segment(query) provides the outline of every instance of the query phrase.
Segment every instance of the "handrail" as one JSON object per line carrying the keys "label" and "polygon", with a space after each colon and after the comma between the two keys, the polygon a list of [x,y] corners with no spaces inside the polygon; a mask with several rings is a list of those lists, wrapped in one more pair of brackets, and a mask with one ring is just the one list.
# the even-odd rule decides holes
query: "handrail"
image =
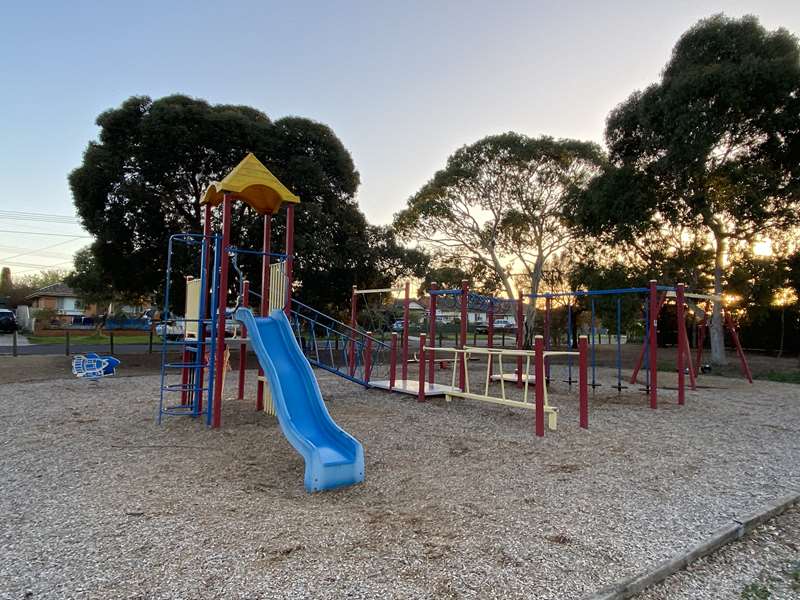
{"label": "handrail", "polygon": [[318,315],[325,318],[334,323],[341,326],[350,331],[355,332],[355,334],[366,338],[372,338],[374,342],[388,349],[390,345],[381,341],[365,332],[364,332],[342,322],[316,309],[305,304],[294,298],[293,297],[291,302]]}

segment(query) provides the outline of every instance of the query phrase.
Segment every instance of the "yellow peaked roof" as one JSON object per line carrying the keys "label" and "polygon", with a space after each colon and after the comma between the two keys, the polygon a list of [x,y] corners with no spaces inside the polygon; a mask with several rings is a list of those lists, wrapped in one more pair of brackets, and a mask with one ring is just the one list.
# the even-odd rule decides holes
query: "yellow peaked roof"
{"label": "yellow peaked roof", "polygon": [[233,198],[238,199],[246,203],[260,214],[273,214],[278,211],[282,202],[299,203],[299,197],[291,193],[251,152],[220,182],[212,182],[205,191],[200,205],[208,204],[215,206],[222,203],[225,193],[229,193]]}

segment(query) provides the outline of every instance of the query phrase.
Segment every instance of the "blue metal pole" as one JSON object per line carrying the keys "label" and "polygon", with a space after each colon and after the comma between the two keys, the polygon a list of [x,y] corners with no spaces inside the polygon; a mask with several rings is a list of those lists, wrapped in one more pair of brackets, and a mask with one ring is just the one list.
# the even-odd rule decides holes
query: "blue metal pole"
{"label": "blue metal pole", "polygon": [[617,387],[620,392],[622,388],[621,379],[621,298],[617,296],[616,303],[616,323],[617,345],[617,352],[616,356],[617,368]]}
{"label": "blue metal pole", "polygon": [[[567,308],[567,339],[568,351],[572,351],[573,346],[572,329],[572,305],[571,301],[568,301]],[[572,356],[571,353],[568,357],[568,378],[567,382],[570,387],[572,383]]]}
{"label": "blue metal pole", "polygon": [[209,364],[208,368],[209,376],[207,395],[207,400],[205,408],[206,416],[206,425],[210,427],[212,419],[214,394],[215,372],[216,360],[224,360],[224,357],[216,357],[216,350],[217,327],[218,311],[218,298],[220,282],[219,273],[223,249],[221,236],[215,234],[214,239],[214,257],[212,273],[212,290],[210,306],[210,314],[211,318],[210,329]]}

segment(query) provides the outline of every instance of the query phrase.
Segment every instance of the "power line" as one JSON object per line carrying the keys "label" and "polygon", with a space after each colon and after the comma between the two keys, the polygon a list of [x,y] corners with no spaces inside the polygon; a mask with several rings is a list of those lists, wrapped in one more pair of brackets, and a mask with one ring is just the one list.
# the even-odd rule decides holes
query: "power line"
{"label": "power line", "polygon": [[37,213],[16,211],[0,210],[0,220],[25,221],[34,222],[32,221],[57,223],[66,224],[72,224],[79,222],[74,216],[63,215],[59,215],[48,213]]}
{"label": "power line", "polygon": [[39,235],[59,237],[66,237],[78,239],[91,239],[91,236],[83,235],[67,234],[30,231],[0,230],[0,233],[5,233],[27,235]]}
{"label": "power line", "polygon": [[46,255],[41,253],[42,251],[50,249],[56,247],[61,246],[65,244],[75,242],[71,238],[70,239],[46,246],[44,248],[28,250],[17,254],[0,259],[0,261],[6,261],[14,259],[19,257],[26,256],[32,254],[36,254],[40,255],[44,257]]}
{"label": "power line", "polygon": [[54,264],[48,265],[42,265],[33,263],[29,263],[12,261],[0,261],[0,264],[7,266],[28,268],[37,269],[51,269],[68,264],[72,264],[73,260],[69,260]]}

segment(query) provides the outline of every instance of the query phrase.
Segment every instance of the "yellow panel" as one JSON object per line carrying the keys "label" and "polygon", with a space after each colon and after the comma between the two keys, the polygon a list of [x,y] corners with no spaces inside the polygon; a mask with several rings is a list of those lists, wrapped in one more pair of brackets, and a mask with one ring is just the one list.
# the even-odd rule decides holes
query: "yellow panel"
{"label": "yellow panel", "polygon": [[240,200],[252,207],[259,214],[273,214],[277,212],[283,202],[300,203],[299,197],[291,193],[251,152],[246,157],[220,182],[212,182],[205,191],[201,203],[216,206],[222,202],[226,193],[230,194],[232,198]]}

